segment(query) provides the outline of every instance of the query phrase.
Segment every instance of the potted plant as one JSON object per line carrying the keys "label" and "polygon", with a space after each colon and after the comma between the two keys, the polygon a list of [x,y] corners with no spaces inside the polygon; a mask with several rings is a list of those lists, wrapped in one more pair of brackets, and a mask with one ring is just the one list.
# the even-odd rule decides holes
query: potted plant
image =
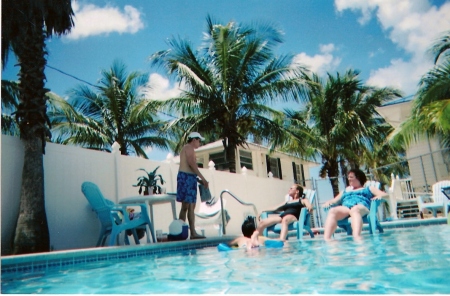
{"label": "potted plant", "polygon": [[159,166],[158,166],[151,172],[147,172],[145,169],[141,168],[137,170],[143,170],[146,174],[145,176],[141,176],[137,178],[138,183],[136,185],[132,185],[135,187],[139,187],[139,194],[141,194],[143,190],[144,195],[147,195],[155,193],[160,193],[162,192],[161,188],[162,187],[157,184],[159,180],[162,186],[165,182],[160,174],[156,174],[157,169],[158,171]]}

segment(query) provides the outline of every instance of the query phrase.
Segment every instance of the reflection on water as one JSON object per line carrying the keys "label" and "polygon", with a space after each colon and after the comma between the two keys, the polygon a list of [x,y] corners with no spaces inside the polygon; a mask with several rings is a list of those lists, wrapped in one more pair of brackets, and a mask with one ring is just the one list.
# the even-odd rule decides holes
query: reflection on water
{"label": "reflection on water", "polygon": [[2,275],[2,293],[94,293],[187,294],[244,294],[253,293],[264,294],[319,293],[348,294],[361,293],[380,294],[387,293],[406,294],[450,293],[447,276],[450,263],[450,227],[446,225],[388,230],[383,234],[372,235],[364,234],[362,240],[354,241],[352,237],[337,234],[335,240],[325,242],[319,237],[311,240],[291,241],[282,249],[255,249],[248,251],[243,249],[226,252],[218,252],[216,248],[211,248],[138,258],[128,259],[124,261],[95,263],[65,271],[52,271],[43,273],[16,275]]}

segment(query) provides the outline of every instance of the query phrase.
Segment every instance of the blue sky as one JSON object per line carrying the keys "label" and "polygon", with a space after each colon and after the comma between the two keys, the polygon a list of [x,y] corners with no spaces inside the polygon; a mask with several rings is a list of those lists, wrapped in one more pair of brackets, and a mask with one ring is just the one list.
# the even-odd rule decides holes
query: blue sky
{"label": "blue sky", "polygon": [[[123,61],[129,71],[140,71],[150,73],[151,98],[163,99],[176,95],[181,91],[161,70],[151,68],[148,57],[157,51],[167,49],[167,38],[178,36],[189,40],[196,46],[200,45],[208,14],[225,24],[230,21],[247,24],[263,21],[271,23],[284,32],[284,43],[277,48],[277,54],[294,54],[294,61],[306,65],[313,71],[320,74],[341,72],[351,68],[360,70],[362,80],[368,84],[381,87],[389,86],[398,88],[407,96],[414,94],[419,80],[432,66],[432,59],[426,52],[430,45],[445,31],[450,30],[450,1],[410,0],[232,0],[225,1],[213,0],[140,0],[118,1],[79,0],[72,2],[75,13],[75,26],[70,34],[60,38],[54,37],[48,41],[48,65],[93,84],[99,80],[101,70],[109,68],[115,59]],[[82,82],[47,67],[47,88],[64,97],[69,90]],[[17,70],[15,56],[11,55],[2,74],[2,79],[17,80]],[[157,160],[163,160],[168,152],[152,151],[148,157]]]}

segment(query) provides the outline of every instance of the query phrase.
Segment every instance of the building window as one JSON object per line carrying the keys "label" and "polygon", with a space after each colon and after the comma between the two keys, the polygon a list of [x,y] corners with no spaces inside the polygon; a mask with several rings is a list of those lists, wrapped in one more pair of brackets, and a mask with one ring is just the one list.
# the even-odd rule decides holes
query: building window
{"label": "building window", "polygon": [[247,169],[252,170],[253,170],[252,157],[252,153],[248,151],[239,150],[240,156],[240,163],[241,169],[244,165]]}
{"label": "building window", "polygon": [[228,164],[225,160],[225,152],[223,151],[221,152],[215,153],[211,153],[209,156],[211,161],[212,160],[215,164],[215,169],[219,171],[228,171],[229,169]]}
{"label": "building window", "polygon": [[281,163],[279,158],[271,158],[267,155],[266,154],[267,173],[272,172],[274,178],[277,178],[282,179]]}
{"label": "building window", "polygon": [[197,156],[197,160],[196,158],[198,168],[202,168],[204,167],[203,162],[204,162],[204,158],[203,157],[199,158]]}
{"label": "building window", "polygon": [[295,183],[302,185],[302,186],[306,186],[304,174],[304,171],[303,164],[297,164],[294,162],[292,162],[294,179]]}

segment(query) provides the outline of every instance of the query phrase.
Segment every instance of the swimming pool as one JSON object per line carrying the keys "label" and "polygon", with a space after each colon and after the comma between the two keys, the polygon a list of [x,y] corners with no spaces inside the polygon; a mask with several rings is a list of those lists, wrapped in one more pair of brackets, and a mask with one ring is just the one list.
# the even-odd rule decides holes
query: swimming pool
{"label": "swimming pool", "polygon": [[250,251],[242,250],[219,252],[213,247],[140,257],[88,263],[79,266],[75,265],[66,269],[46,270],[38,272],[10,273],[2,274],[1,293],[84,293],[89,294],[98,293],[181,294],[246,294],[250,293],[269,294],[301,293],[362,294],[382,294],[386,293],[409,294],[450,293],[448,273],[450,265],[450,226],[445,225],[400,229],[389,229],[384,234],[372,236],[364,233],[362,242],[356,242],[351,238],[338,234],[335,241],[327,243],[320,239],[297,241],[291,241],[287,247],[280,249],[271,249],[261,248]]}

